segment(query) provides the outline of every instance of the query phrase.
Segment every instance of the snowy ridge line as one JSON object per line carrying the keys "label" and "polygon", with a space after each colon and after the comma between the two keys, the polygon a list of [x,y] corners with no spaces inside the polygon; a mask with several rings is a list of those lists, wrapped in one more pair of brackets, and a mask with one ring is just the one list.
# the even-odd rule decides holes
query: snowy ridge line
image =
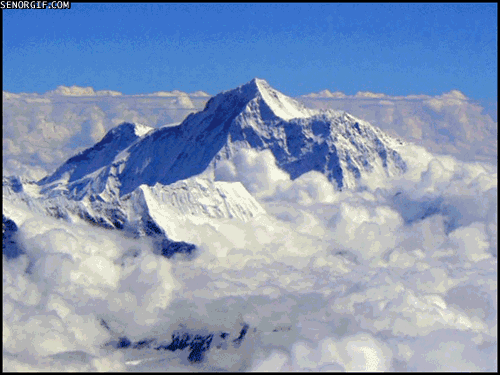
{"label": "snowy ridge line", "polygon": [[211,181],[206,179],[194,178],[181,181],[165,186],[157,183],[153,188],[142,184],[140,188],[147,205],[156,211],[167,212],[171,212],[171,216],[191,216],[211,218],[235,218],[245,222],[258,215],[266,213],[259,203],[248,192],[240,182]]}
{"label": "snowy ridge line", "polygon": [[99,195],[93,194],[84,195],[80,201],[67,196],[65,190],[49,190],[50,198],[46,197],[48,193],[40,193],[40,185],[23,183],[15,177],[9,178],[3,177],[3,197],[12,203],[20,204],[37,213],[74,223],[80,221],[109,230],[118,229],[133,237],[152,237],[155,252],[169,258],[181,253],[189,259],[193,256],[197,249],[195,245],[184,241],[183,236],[178,234],[176,228],[181,227],[186,220],[201,223],[207,223],[213,219],[233,219],[245,222],[257,216],[267,214],[260,205],[239,182],[215,182],[197,178],[185,180],[169,186],[157,185],[151,188],[143,185],[119,201],[113,187],[106,186],[105,192]]}
{"label": "snowy ridge line", "polygon": [[[143,184],[134,192],[118,199],[117,187],[107,184],[100,194],[88,193],[77,199],[63,185],[59,188],[46,191],[35,183],[29,182],[22,183],[17,177],[3,177],[3,195],[10,200],[23,203],[36,209],[41,213],[45,212],[51,216],[69,219],[71,213],[83,218],[90,219],[94,223],[101,223],[108,228],[122,229],[128,219],[139,214],[146,214],[150,211],[162,210],[172,216],[180,216],[215,218],[233,218],[246,221],[265,212],[261,205],[252,197],[240,182],[213,181],[201,178],[195,178],[184,180],[168,186],[157,184],[153,188]],[[121,217],[118,224],[115,219],[116,214]],[[58,215],[52,215],[56,210]]]}
{"label": "snowy ridge line", "polygon": [[403,143],[388,136],[379,129],[344,112],[313,110],[270,87],[266,81],[256,78],[248,83],[210,98],[203,111],[190,115],[178,126],[164,127],[149,131],[139,125],[123,124],[112,130],[96,145],[71,158],[52,175],[40,181],[45,191],[59,189],[57,182],[67,187],[72,197],[78,199],[90,193],[101,194],[107,185],[114,186],[116,194],[122,196],[130,193],[143,184],[153,186],[157,183],[166,185],[211,171],[220,161],[233,160],[236,151],[247,148],[260,151],[271,150],[279,166],[294,179],[312,170],[321,172],[341,190],[355,187],[359,178],[364,174],[375,172],[383,177],[396,175],[407,169],[397,150]]}

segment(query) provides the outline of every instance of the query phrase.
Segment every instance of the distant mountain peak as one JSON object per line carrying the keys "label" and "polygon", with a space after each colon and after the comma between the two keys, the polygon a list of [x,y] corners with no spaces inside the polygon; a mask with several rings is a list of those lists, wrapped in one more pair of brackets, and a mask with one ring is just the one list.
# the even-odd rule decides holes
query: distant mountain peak
{"label": "distant mountain peak", "polygon": [[255,77],[257,78],[253,78],[248,84],[250,84],[255,86],[258,92],[263,93],[277,91],[273,89],[266,80],[262,79]]}
{"label": "distant mountain peak", "polygon": [[108,136],[124,135],[128,133],[132,134],[132,133],[140,137],[141,136],[154,129],[154,128],[144,125],[137,123],[124,122],[112,128],[103,138],[104,139]]}
{"label": "distant mountain peak", "polygon": [[[230,182],[218,180],[218,167],[229,162],[243,174],[252,173],[238,168],[240,158],[249,150],[271,153],[278,168],[287,173],[292,180],[312,171],[321,173],[340,190],[355,188],[362,177],[373,176],[383,178],[397,175],[406,170],[406,164],[398,152],[400,144],[377,128],[344,112],[312,110],[274,89],[263,79],[255,78],[249,82],[234,89],[223,92],[209,99],[204,110],[190,115],[179,125],[154,129],[139,124],[123,123],[110,130],[99,142],[69,159],[51,175],[34,184],[24,183],[15,179],[3,179],[4,193],[13,201],[22,201],[39,211],[63,219],[79,218],[94,225],[125,230],[134,235],[152,235],[161,246],[163,255],[165,235],[174,240],[184,240],[183,224],[187,221],[203,223],[208,220],[227,219],[251,220],[266,212],[244,186],[248,179]],[[192,245],[175,243],[173,247],[191,250]],[[173,254],[167,248],[166,254]]]}
{"label": "distant mountain peak", "polygon": [[114,158],[123,150],[153,129],[153,128],[144,125],[125,122],[107,132],[100,142],[89,148],[75,155],[69,159],[51,175],[46,177],[39,182],[40,185],[49,184],[58,180],[66,180],[70,182],[77,180],[89,174],[93,173],[99,169],[113,162]]}
{"label": "distant mountain peak", "polygon": [[[41,181],[41,185],[58,180],[68,182],[68,191],[81,191],[73,196],[82,196],[89,189],[99,194],[111,184],[120,196],[130,193],[143,184],[152,186],[158,183],[165,185],[213,171],[219,160],[233,159],[239,149],[271,150],[279,167],[289,173],[292,180],[312,170],[321,172],[340,189],[353,188],[362,174],[376,172],[387,177],[405,170],[406,166],[397,151],[397,142],[372,125],[340,111],[324,111],[309,109],[297,101],[272,88],[265,79],[255,78],[234,89],[225,91],[209,99],[204,110],[190,115],[179,126],[159,128],[150,132],[147,127],[131,124],[122,124],[107,134],[101,142],[68,160],[55,174]],[[63,177],[69,172],[69,178]]]}
{"label": "distant mountain peak", "polygon": [[318,111],[307,108],[302,104],[296,100],[283,94],[271,87],[267,81],[256,77],[247,83],[232,90],[225,91],[215,97],[219,99],[214,101],[226,100],[230,97],[237,97],[239,102],[244,102],[245,105],[252,101],[258,101],[260,105],[264,104],[264,111],[269,110],[277,118],[288,121],[294,118],[306,118],[318,113]]}

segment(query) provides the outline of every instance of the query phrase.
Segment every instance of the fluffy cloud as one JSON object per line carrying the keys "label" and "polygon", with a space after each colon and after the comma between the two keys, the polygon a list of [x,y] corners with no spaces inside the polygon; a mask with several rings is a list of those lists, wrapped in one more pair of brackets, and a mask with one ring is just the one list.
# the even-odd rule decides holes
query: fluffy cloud
{"label": "fluffy cloud", "polygon": [[223,181],[238,181],[242,182],[249,192],[258,197],[268,196],[274,194],[279,184],[289,180],[288,174],[277,167],[274,157],[270,150],[265,151],[260,153],[252,149],[247,150],[243,149],[235,155],[233,161],[224,160],[217,165],[214,174],[216,180]]}
{"label": "fluffy cloud", "polygon": [[266,150],[262,152],[258,152],[252,149],[242,149],[235,154],[233,161],[225,160],[218,163],[215,169],[214,175],[216,180],[225,181],[241,181],[248,191],[258,198],[272,197],[291,202],[296,202],[306,205],[317,202],[326,203],[335,201],[336,190],[324,175],[316,171],[311,171],[302,175],[293,181],[291,181],[289,175],[278,167],[274,156],[270,150]]}
{"label": "fluffy cloud", "polygon": [[[240,181],[259,201],[268,213],[247,222],[215,219],[207,223],[187,219],[171,226],[200,249],[194,259],[164,259],[153,251],[150,239],[129,239],[118,232],[59,221],[23,211],[21,203],[8,203],[6,212],[20,227],[16,238],[26,253],[13,260],[3,259],[3,320],[4,370],[74,369],[83,371],[108,369],[152,371],[163,369],[193,370],[184,356],[164,351],[160,361],[140,350],[131,354],[125,349],[102,349],[105,344],[125,335],[133,342],[152,337],[169,343],[172,333],[182,329],[198,334],[228,332],[235,341],[246,323],[249,327],[242,345],[212,346],[197,369],[211,370],[334,371],[342,370],[363,371],[492,371],[496,370],[497,324],[497,166],[477,162],[467,163],[450,156],[435,155],[418,146],[407,146],[401,152],[409,167],[404,175],[381,181],[366,181],[355,191],[338,192],[320,173],[310,172],[294,180],[278,168],[271,152],[240,151],[231,162],[220,162],[214,172],[217,180]],[[49,128],[19,117],[23,130],[40,129],[40,135]],[[107,124],[99,109],[92,108],[82,116]],[[78,131],[91,135],[97,128],[81,123]],[[453,93],[446,100],[468,102],[458,94]],[[135,362],[125,362],[125,355],[136,355]],[[58,117],[64,119],[71,112],[60,111]],[[14,153],[16,144],[3,141]],[[441,113],[453,104],[442,105]]]}
{"label": "fluffy cloud", "polygon": [[451,154],[464,161],[487,161],[491,163],[496,163],[497,153],[497,125],[496,114],[487,113],[484,107],[475,102],[456,89],[433,97],[426,95],[413,95],[394,97],[382,94],[367,93],[359,93],[354,96],[340,96],[335,97],[306,95],[299,98],[305,104],[315,108],[344,110],[379,127],[392,134],[416,143],[425,147],[436,153]]}
{"label": "fluffy cloud", "polygon": [[85,148],[90,147],[101,139],[107,131],[125,121],[144,124],[157,127],[182,121],[190,113],[202,109],[209,97],[198,94],[192,97],[182,92],[173,92],[168,96],[128,96],[111,90],[95,91],[90,87],[85,88],[74,86],[70,87],[60,86],[57,89],[43,94],[14,94],[3,92],[3,134],[4,168],[8,166],[9,173],[24,175],[35,166],[40,170],[52,171],[70,157]]}

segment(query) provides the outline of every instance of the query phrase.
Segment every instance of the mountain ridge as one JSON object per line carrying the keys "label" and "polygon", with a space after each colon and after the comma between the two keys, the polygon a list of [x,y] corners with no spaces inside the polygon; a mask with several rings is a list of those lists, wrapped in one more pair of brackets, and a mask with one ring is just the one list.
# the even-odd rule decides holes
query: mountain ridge
{"label": "mountain ridge", "polygon": [[310,171],[318,171],[340,190],[354,188],[361,177],[374,172],[384,177],[396,175],[406,170],[406,164],[396,150],[404,143],[390,137],[377,128],[342,111],[323,111],[310,109],[272,88],[266,81],[257,78],[234,89],[225,91],[211,98],[202,111],[188,115],[181,124],[154,129],[137,124],[123,123],[109,131],[100,142],[70,158],[51,175],[36,182],[24,182],[18,179],[3,179],[3,195],[12,205],[26,205],[32,211],[72,222],[81,220],[104,228],[122,230],[134,236],[152,236],[159,251],[170,256],[176,252],[192,253],[194,245],[178,242],[190,238],[184,230],[186,221],[202,224],[220,220],[239,220],[245,222],[268,214],[241,182],[216,181],[215,170],[220,163],[234,162],[241,151],[253,149],[258,152],[268,150],[273,154],[277,167],[288,173],[292,180]]}
{"label": "mountain ridge", "polygon": [[[159,183],[166,185],[213,170],[220,160],[231,159],[237,149],[252,148],[259,150],[270,149],[276,158],[279,167],[285,170],[293,179],[311,170],[316,170],[324,174],[341,189],[354,187],[364,171],[373,172],[375,164],[380,165],[386,175],[392,175],[405,170],[406,165],[395,149],[397,142],[373,126],[343,112],[330,110],[324,111],[310,109],[272,88],[265,80],[255,78],[249,82],[234,89],[225,91],[213,97],[207,102],[203,111],[191,114],[178,126],[155,129],[121,146],[120,152],[113,151],[114,159],[109,155],[99,166],[102,170],[100,175],[103,180],[118,180],[120,195],[128,194],[143,183],[150,186]],[[97,168],[79,171],[68,182],[73,183],[90,172],[95,173]],[[41,185],[56,181],[60,172],[40,181]]]}

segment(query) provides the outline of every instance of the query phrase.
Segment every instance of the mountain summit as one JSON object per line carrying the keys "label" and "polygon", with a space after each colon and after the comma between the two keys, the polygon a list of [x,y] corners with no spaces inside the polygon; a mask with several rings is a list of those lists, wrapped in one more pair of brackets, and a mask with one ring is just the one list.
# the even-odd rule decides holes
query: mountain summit
{"label": "mountain summit", "polygon": [[246,84],[212,97],[207,103],[204,110],[190,115],[179,125],[154,129],[138,124],[124,123],[110,130],[100,142],[69,159],[51,175],[35,183],[10,179],[3,180],[4,201],[12,214],[18,205],[25,205],[32,211],[70,221],[80,220],[103,227],[120,229],[134,236],[150,236],[154,238],[155,249],[168,257],[175,253],[191,254],[195,245],[182,242],[192,236],[185,228],[187,222],[202,224],[219,220],[236,219],[246,222],[267,213],[241,182],[216,181],[214,172],[220,162],[236,160],[241,150],[270,151],[274,156],[277,166],[294,179],[310,171],[322,172],[339,190],[354,188],[361,177],[375,175],[379,178],[396,175],[406,170],[406,165],[397,151],[402,143],[390,137],[377,128],[344,112],[312,110],[272,88],[266,81],[256,78]]}
{"label": "mountain summit", "polygon": [[[356,182],[363,174],[376,172],[386,177],[405,171],[406,165],[396,150],[401,143],[370,124],[340,111],[323,111],[308,109],[295,100],[275,90],[263,79],[255,78],[249,82],[232,90],[225,91],[211,98],[207,103],[204,110],[190,115],[178,126],[160,128],[152,131],[139,133],[127,125],[112,130],[95,146],[70,159],[52,175],[38,182],[49,190],[57,182],[67,184],[67,191],[72,191],[76,199],[90,190],[98,195],[111,185],[117,188],[120,196],[130,193],[143,184],[153,186],[157,183],[166,185],[195,176],[214,168],[218,162],[232,158],[238,150],[251,148],[259,151],[269,149],[275,157],[278,165],[294,179],[307,172],[314,170],[324,174],[341,189],[356,187]],[[66,173],[62,182],[62,170]]]}

